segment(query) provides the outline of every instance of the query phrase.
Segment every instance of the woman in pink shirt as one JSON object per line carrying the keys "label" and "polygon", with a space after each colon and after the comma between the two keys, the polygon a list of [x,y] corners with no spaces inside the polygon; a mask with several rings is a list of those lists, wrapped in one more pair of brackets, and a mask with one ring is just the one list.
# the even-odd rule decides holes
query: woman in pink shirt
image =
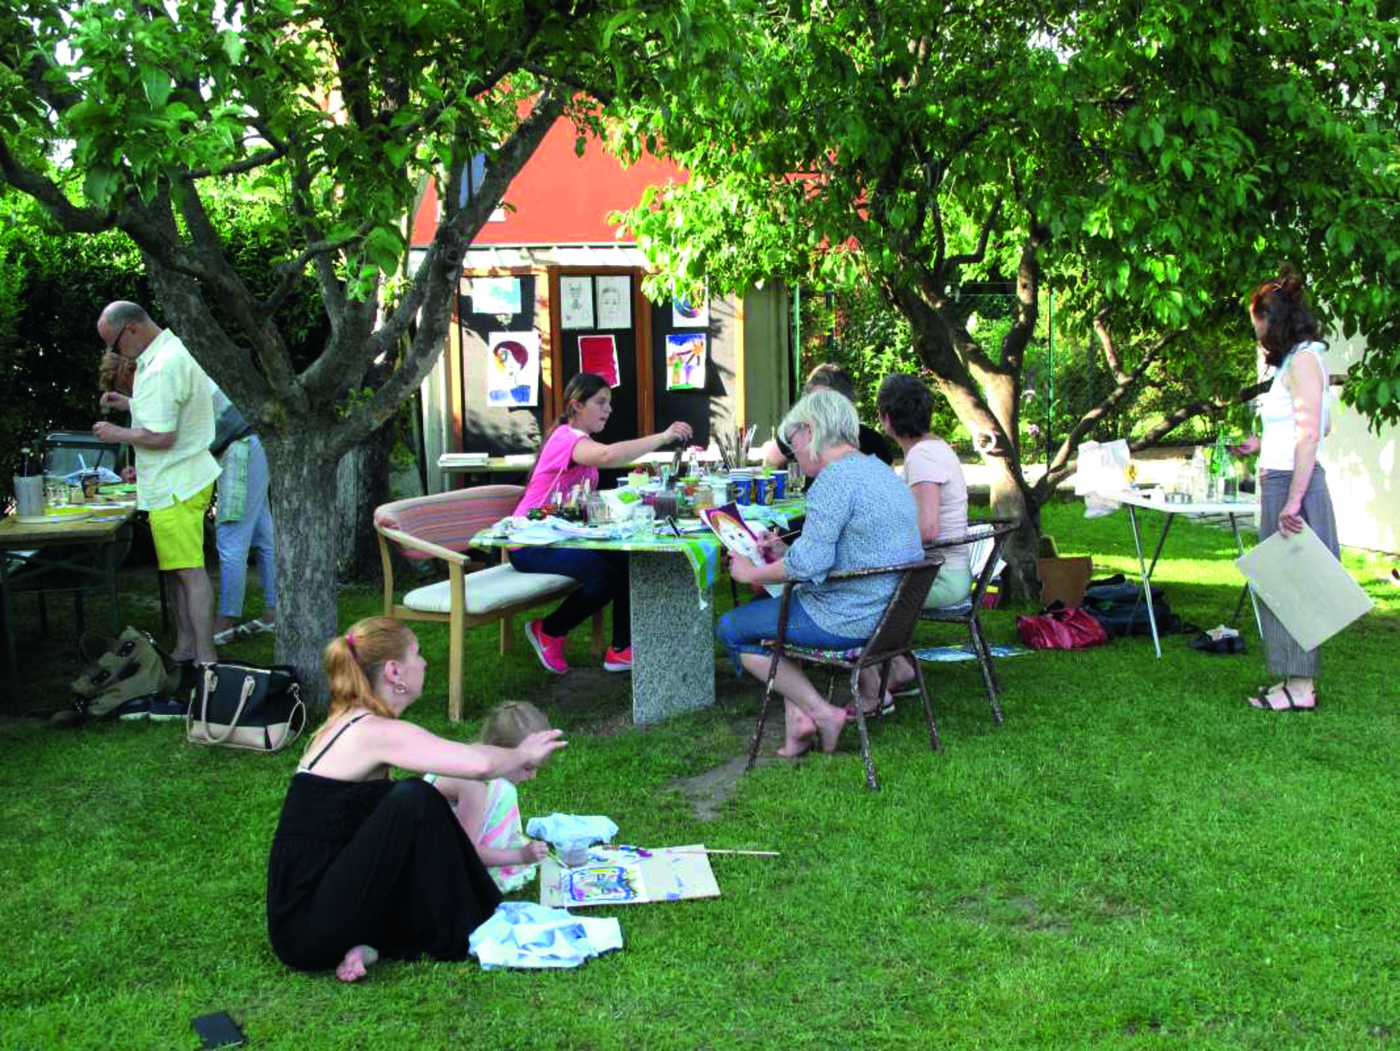
{"label": "woman in pink shirt", "polygon": [[[599,468],[620,467],[671,442],[689,440],[693,432],[689,424],[677,421],[661,432],[642,438],[609,444],[598,443],[592,436],[602,431],[611,413],[611,388],[601,376],[585,372],[575,375],[564,388],[564,415],[547,434],[515,514],[521,515],[548,502],[551,493],[568,493],[573,486],[586,480],[596,489]],[[603,550],[561,549],[547,547],[524,547],[510,552],[510,562],[520,572],[551,573],[574,578],[581,584],[551,614],[528,625],[526,635],[546,669],[562,675],[567,669],[564,651],[565,635],[611,601],[613,608],[612,644],[604,658],[605,671],[631,670],[630,613],[627,552]]]}

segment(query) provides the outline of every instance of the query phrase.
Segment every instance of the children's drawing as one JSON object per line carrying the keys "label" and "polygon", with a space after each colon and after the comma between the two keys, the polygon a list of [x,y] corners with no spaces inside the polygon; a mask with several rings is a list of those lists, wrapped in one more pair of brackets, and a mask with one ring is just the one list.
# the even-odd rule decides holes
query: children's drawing
{"label": "children's drawing", "polygon": [[495,314],[519,315],[522,311],[521,279],[514,277],[476,277],[471,280],[472,312],[478,314]]}
{"label": "children's drawing", "polygon": [[672,303],[672,321],[673,327],[682,328],[703,328],[709,326],[709,315],[707,299],[703,297],[699,302],[693,303],[686,299],[675,299]]}
{"label": "children's drawing", "polygon": [[610,387],[616,387],[620,384],[618,360],[616,350],[615,337],[608,335],[579,336],[580,371],[594,373],[607,381]]}
{"label": "children's drawing", "polygon": [[701,516],[724,544],[731,553],[740,555],[755,565],[763,565],[766,561],[759,546],[757,537],[744,522],[736,504],[726,504],[719,507],[700,511]]}
{"label": "children's drawing", "polygon": [[601,329],[629,329],[631,325],[631,279],[626,275],[603,275],[596,278],[596,285],[598,314],[596,328]]}
{"label": "children's drawing", "polygon": [[688,389],[703,389],[706,384],[706,336],[702,333],[667,334],[666,341],[666,385],[669,390]]}
{"label": "children's drawing", "polygon": [[589,276],[566,275],[559,278],[561,328],[566,329],[594,329],[593,278]]}
{"label": "children's drawing", "polygon": [[592,864],[563,871],[560,886],[567,903],[577,905],[634,902],[644,897],[640,870],[635,863]]}
{"label": "children's drawing", "polygon": [[531,332],[491,333],[488,337],[488,359],[486,371],[486,395],[488,405],[502,407],[527,407],[536,405],[539,375],[539,333]]}

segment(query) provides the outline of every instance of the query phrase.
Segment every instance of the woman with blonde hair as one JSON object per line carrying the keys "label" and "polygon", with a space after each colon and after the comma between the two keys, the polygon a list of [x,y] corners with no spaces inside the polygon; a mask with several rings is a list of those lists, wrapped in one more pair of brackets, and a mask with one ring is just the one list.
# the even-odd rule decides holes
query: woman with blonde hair
{"label": "woman with blonde hair", "polygon": [[331,696],[329,717],[314,735],[289,785],[268,862],[267,925],[274,953],[289,967],[310,971],[334,968],[340,980],[355,981],[381,956],[465,960],[470,933],[494,912],[501,896],[443,796],[420,778],[390,779],[391,768],[477,780],[528,777],[564,744],[559,730],[530,733],[513,749],[449,742],[399,717],[422,693],[426,665],[412,631],[389,617],[370,617],[328,643],[322,658]]}

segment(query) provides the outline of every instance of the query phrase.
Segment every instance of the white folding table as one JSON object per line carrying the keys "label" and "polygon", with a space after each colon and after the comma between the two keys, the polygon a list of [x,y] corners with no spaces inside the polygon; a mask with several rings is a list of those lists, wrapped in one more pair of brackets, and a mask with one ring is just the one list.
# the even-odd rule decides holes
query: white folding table
{"label": "white folding table", "polygon": [[[1140,492],[1129,490],[1120,492],[1096,494],[1101,497],[1119,502],[1127,509],[1141,573],[1143,597],[1147,603],[1149,623],[1157,657],[1161,658],[1161,648],[1150,591],[1151,580],[1173,521],[1178,516],[1196,518],[1227,517],[1240,554],[1244,555],[1244,547],[1240,532],[1240,520],[1258,517],[1259,505],[1253,500],[1170,503],[1163,499],[1149,499]],[[1154,511],[1164,515],[1164,521],[1150,564],[1145,561],[1137,513],[1139,508]],[[1252,589],[1245,583],[1231,623],[1237,620],[1243,604],[1244,593],[1248,592],[1258,626],[1260,622],[1258,603]]]}

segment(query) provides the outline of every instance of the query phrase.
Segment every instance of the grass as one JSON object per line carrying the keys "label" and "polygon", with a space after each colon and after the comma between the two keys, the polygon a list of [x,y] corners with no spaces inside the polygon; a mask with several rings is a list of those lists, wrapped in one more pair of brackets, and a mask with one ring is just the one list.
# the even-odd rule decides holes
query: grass
{"label": "grass", "polygon": [[[258,757],[185,745],[174,725],[124,724],[55,731],[25,718],[0,723],[0,934],[9,950],[0,978],[0,1048],[194,1048],[191,1016],[227,1008],[257,1048],[851,1048],[1006,1047],[1373,1048],[1400,1039],[1397,787],[1396,634],[1400,629],[1400,590],[1381,580],[1382,561],[1349,553],[1347,563],[1377,601],[1377,609],[1328,645],[1320,713],[1282,716],[1248,710],[1242,699],[1266,680],[1251,622],[1244,657],[1200,655],[1172,637],[1158,662],[1147,639],[1001,660],[1007,724],[993,728],[973,664],[930,666],[945,753],[931,756],[913,704],[872,730],[882,792],[865,791],[851,734],[837,758],[768,765],[742,778],[715,820],[700,821],[676,781],[720,765],[744,749],[756,692],[721,672],[717,708],[640,731],[629,726],[626,684],[594,672],[547,677],[524,646],[500,661],[485,630],[470,638],[469,720],[507,696],[540,701],[570,733],[567,753],[521,792],[526,814],[561,810],[612,815],[627,841],[781,850],[780,859],[714,857],[721,898],[619,909],[626,948],[571,972],[483,972],[474,964],[385,964],[357,988],[284,969],[270,953],[263,925],[264,864],[294,754]],[[1237,588],[1227,532],[1178,523],[1158,574],[1174,609],[1204,627],[1232,611]],[[1092,553],[1098,570],[1135,568],[1124,516],[1085,522],[1076,507],[1049,507],[1045,519],[1063,554]],[[439,733],[469,733],[445,723],[445,633],[433,625],[421,631],[433,685],[412,716]],[[344,623],[375,610],[372,591],[346,591],[340,604]],[[1012,613],[988,616],[994,642],[1013,638]],[[45,706],[24,677],[11,711]],[[271,644],[262,638],[240,652],[267,660]],[[930,626],[928,643],[962,641]]]}

